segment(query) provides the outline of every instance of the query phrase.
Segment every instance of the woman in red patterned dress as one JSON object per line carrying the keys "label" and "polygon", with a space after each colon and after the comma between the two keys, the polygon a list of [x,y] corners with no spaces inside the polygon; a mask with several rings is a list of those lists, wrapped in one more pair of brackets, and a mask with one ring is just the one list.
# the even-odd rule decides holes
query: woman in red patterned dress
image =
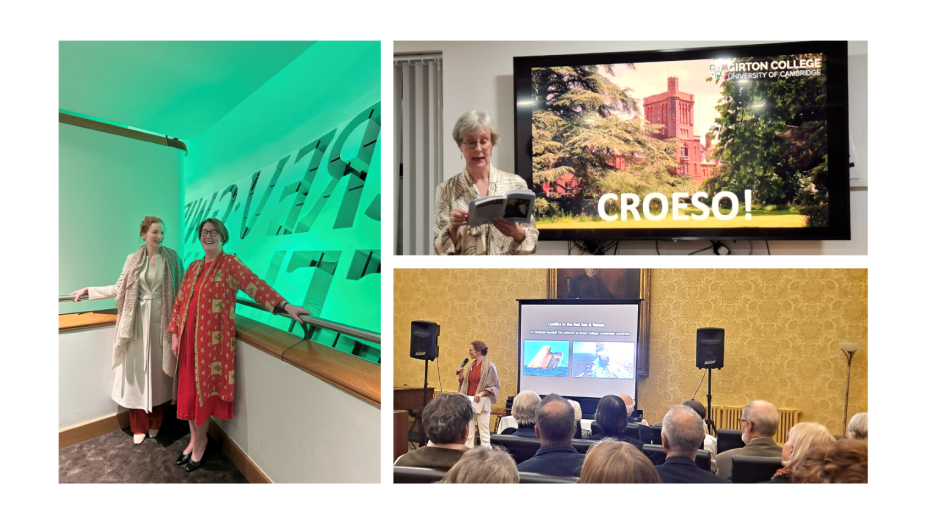
{"label": "woman in red patterned dress", "polygon": [[235,299],[238,289],[243,291],[271,312],[283,313],[300,322],[299,315],[311,315],[306,309],[288,303],[266,283],[249,270],[236,256],[224,253],[222,247],[229,239],[228,231],[220,220],[210,218],[204,221],[197,227],[205,254],[204,259],[193,262],[188,268],[176,299],[169,331],[172,335],[172,350],[178,358],[177,387],[177,418],[190,421],[191,441],[177,461],[177,466],[187,464],[186,472],[199,468],[207,443],[208,420],[211,415],[219,419],[231,419],[233,411],[236,339],[235,312]]}

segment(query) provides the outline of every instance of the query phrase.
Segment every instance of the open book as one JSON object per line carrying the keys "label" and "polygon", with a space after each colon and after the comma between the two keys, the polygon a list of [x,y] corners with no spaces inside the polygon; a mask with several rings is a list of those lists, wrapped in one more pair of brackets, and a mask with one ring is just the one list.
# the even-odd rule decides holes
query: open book
{"label": "open book", "polygon": [[530,223],[536,196],[534,192],[527,189],[507,191],[503,196],[491,196],[472,200],[469,204],[468,217],[468,226],[475,227],[491,222],[496,218],[503,218],[511,221],[523,223]]}

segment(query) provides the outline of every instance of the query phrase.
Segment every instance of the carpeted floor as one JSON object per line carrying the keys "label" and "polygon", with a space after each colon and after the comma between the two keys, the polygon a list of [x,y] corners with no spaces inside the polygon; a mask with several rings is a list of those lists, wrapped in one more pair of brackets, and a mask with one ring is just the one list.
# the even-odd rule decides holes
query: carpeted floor
{"label": "carpeted floor", "polygon": [[158,437],[148,438],[140,445],[134,445],[130,429],[124,429],[64,448],[59,450],[59,483],[247,483],[245,477],[222,452],[220,447],[211,438],[201,468],[191,473],[186,473],[183,467],[176,466],[175,461],[189,442],[189,430],[186,422],[176,420],[166,410],[166,418]]}

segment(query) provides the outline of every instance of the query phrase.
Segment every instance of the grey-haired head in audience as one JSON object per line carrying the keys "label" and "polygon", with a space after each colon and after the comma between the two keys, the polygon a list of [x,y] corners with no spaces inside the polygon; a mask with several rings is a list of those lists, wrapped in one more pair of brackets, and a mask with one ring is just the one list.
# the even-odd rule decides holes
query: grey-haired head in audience
{"label": "grey-haired head in audience", "polygon": [[774,405],[769,402],[762,400],[755,400],[745,405],[742,410],[742,417],[745,422],[750,424],[743,427],[742,440],[747,444],[753,438],[763,437],[766,438],[773,438],[777,431],[779,417],[778,412]]}
{"label": "grey-haired head in audience", "polygon": [[463,454],[461,459],[451,468],[440,482],[445,483],[519,483],[519,475],[516,464],[512,456],[499,446],[474,447]]}
{"label": "grey-haired head in audience", "polygon": [[703,422],[699,414],[691,408],[685,405],[677,405],[670,408],[663,419],[661,432],[663,448],[669,457],[674,456],[683,456],[693,460],[704,439]]}
{"label": "grey-haired head in audience", "polygon": [[854,415],[850,420],[847,427],[848,437],[852,439],[867,440],[868,436],[868,412],[862,412]]}
{"label": "grey-haired head in audience", "polygon": [[432,400],[423,410],[422,418],[425,432],[430,441],[436,444],[451,444],[461,439],[463,435],[463,431],[474,416],[471,402],[467,397],[457,393],[442,393]]}
{"label": "grey-haired head in audience", "polygon": [[569,402],[557,394],[550,394],[539,402],[536,412],[536,425],[542,446],[555,445],[570,445],[575,432],[575,411]]}
{"label": "grey-haired head in audience", "polygon": [[512,408],[512,415],[519,425],[527,426],[535,424],[535,415],[537,406],[540,401],[540,397],[533,391],[523,391],[514,398]]}

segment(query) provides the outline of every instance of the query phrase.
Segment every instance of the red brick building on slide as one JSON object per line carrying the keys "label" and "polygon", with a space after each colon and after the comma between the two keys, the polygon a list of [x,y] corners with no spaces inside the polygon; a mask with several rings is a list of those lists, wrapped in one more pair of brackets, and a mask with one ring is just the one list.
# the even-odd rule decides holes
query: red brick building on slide
{"label": "red brick building on slide", "polygon": [[[649,134],[650,137],[664,141],[677,139],[679,144],[677,173],[690,175],[695,183],[700,183],[713,176],[718,163],[713,157],[714,150],[711,144],[711,134],[706,132],[703,143],[695,134],[694,125],[694,95],[679,90],[679,78],[669,76],[667,92],[648,96],[643,101],[645,120],[651,124],[663,125],[664,129],[658,133]],[[579,188],[571,173],[558,177],[555,181],[542,183],[543,192],[549,197],[554,198],[575,194]],[[623,171],[629,161],[618,154],[608,164]],[[639,114],[632,118],[642,118]]]}

